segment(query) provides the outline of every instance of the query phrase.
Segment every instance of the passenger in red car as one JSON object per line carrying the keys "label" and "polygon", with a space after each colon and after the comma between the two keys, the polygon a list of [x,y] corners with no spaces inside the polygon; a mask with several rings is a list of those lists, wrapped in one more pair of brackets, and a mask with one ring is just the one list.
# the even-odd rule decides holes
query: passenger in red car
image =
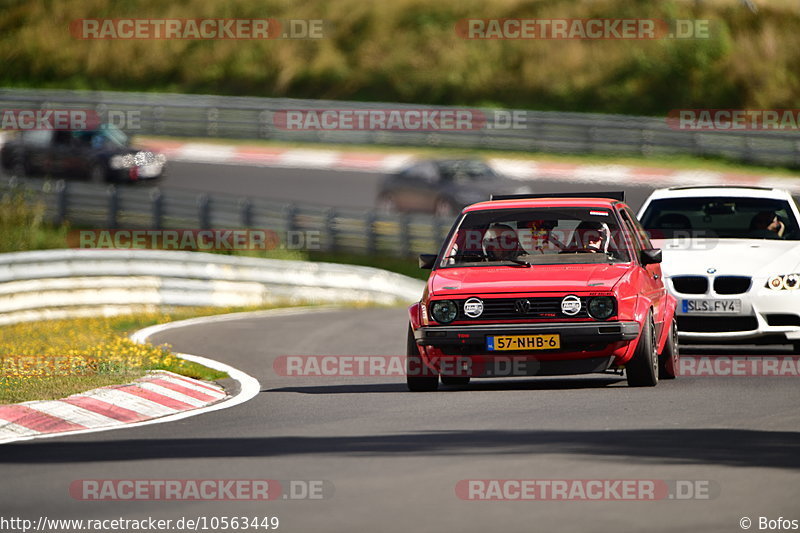
{"label": "passenger in red car", "polygon": [[483,240],[483,246],[488,259],[500,261],[513,259],[525,252],[520,243],[515,230],[510,226],[503,224],[495,224],[486,231]]}

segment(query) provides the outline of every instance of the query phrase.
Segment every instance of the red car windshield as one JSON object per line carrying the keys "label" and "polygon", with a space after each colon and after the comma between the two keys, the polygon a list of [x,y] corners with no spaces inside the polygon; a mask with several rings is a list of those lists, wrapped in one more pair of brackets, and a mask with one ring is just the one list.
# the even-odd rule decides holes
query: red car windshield
{"label": "red car windshield", "polygon": [[447,244],[440,267],[467,266],[485,266],[491,264],[581,264],[623,262],[631,261],[627,246],[613,213],[607,209],[578,208],[542,209],[501,209],[469,212],[464,216]]}

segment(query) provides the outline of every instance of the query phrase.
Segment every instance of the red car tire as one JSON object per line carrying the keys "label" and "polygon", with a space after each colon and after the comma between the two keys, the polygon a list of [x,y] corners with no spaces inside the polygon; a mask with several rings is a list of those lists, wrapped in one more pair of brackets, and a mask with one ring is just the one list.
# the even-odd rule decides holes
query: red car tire
{"label": "red car tire", "polygon": [[659,379],[675,379],[678,373],[679,357],[679,348],[677,334],[677,321],[673,318],[670,331],[663,349],[659,357]]}
{"label": "red car tire", "polygon": [[439,375],[431,371],[427,366],[420,355],[419,350],[414,338],[413,331],[409,325],[407,340],[407,385],[409,390],[413,392],[429,392],[438,390]]}
{"label": "red car tire", "polygon": [[625,366],[628,385],[632,387],[646,387],[655,386],[658,382],[658,360],[657,347],[652,316],[652,311],[650,311],[643,325],[639,340],[636,349],[632,358]]}

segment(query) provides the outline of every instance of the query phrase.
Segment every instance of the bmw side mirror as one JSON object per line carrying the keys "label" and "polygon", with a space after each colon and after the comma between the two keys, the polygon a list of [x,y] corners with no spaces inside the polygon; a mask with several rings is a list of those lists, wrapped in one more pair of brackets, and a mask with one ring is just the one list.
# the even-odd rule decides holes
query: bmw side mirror
{"label": "bmw side mirror", "polygon": [[419,254],[419,268],[424,269],[432,269],[438,256],[435,254]]}
{"label": "bmw side mirror", "polygon": [[651,264],[658,264],[662,262],[662,249],[648,249],[640,251],[640,261],[644,267],[645,266]]}

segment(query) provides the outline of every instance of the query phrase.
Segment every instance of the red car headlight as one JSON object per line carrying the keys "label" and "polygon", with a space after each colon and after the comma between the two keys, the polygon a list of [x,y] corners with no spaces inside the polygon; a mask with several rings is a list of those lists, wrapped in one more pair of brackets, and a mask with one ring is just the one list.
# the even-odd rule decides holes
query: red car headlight
{"label": "red car headlight", "polygon": [[616,307],[614,299],[608,296],[599,296],[595,297],[590,297],[588,304],[588,312],[591,317],[600,320],[605,320],[614,315],[616,311]]}
{"label": "red car headlight", "polygon": [[454,301],[450,300],[438,300],[431,303],[431,315],[433,319],[442,324],[446,324],[455,320],[458,314],[458,307]]}

